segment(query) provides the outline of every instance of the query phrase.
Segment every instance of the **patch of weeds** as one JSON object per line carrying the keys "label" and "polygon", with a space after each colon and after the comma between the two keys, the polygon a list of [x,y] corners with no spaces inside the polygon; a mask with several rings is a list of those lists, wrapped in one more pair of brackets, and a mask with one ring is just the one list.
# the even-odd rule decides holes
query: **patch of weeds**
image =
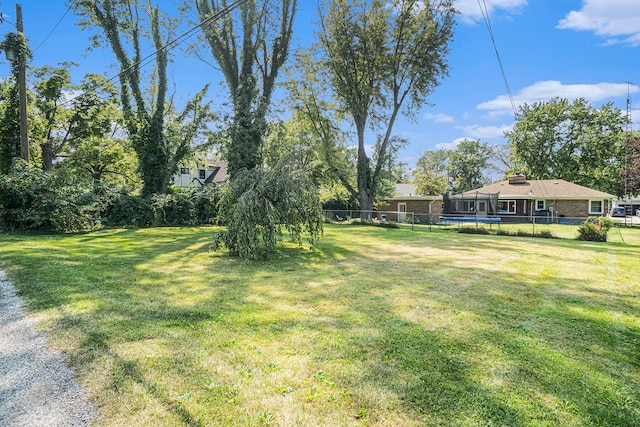
{"label": "patch of weeds", "polygon": [[366,417],[366,412],[367,412],[365,407],[361,407],[356,410],[355,418],[357,419],[361,419]]}
{"label": "patch of weeds", "polygon": [[306,393],[307,400],[310,402],[312,402],[316,400],[320,397],[320,394],[315,386],[312,386]]}
{"label": "patch of weeds", "polygon": [[483,227],[476,227],[464,226],[466,227],[461,227],[458,229],[458,233],[469,234],[476,234],[487,235],[491,234],[490,230],[487,229]]}
{"label": "patch of weeds", "polygon": [[555,236],[548,230],[544,230],[537,233],[533,233],[522,230],[511,231],[505,230],[497,230],[496,235],[505,236],[526,237],[543,238],[554,239],[559,238]]}
{"label": "patch of weeds", "polygon": [[316,374],[315,378],[323,384],[332,387],[336,386],[335,385],[335,383],[329,379],[328,375],[324,372],[320,371]]}
{"label": "patch of weeds", "polygon": [[279,394],[284,395],[291,393],[293,390],[293,388],[287,385],[279,385],[275,387],[275,392]]}
{"label": "patch of weeds", "polygon": [[357,219],[353,219],[349,221],[350,226],[351,225],[370,226],[375,227],[386,228],[399,229],[400,227],[398,223],[394,222],[381,222],[369,220],[365,220],[358,218]]}
{"label": "patch of weeds", "polygon": [[276,363],[270,362],[272,363],[265,363],[265,364],[261,366],[261,370],[265,373],[269,373],[277,371],[279,368],[279,367]]}
{"label": "patch of weeds", "polygon": [[394,222],[378,222],[373,224],[375,225],[382,228],[386,228],[399,229],[400,227],[398,223]]}
{"label": "patch of weeds", "polygon": [[275,416],[272,413],[264,412],[262,413],[261,413],[258,419],[260,425],[266,425],[264,426],[272,425],[276,420]]}

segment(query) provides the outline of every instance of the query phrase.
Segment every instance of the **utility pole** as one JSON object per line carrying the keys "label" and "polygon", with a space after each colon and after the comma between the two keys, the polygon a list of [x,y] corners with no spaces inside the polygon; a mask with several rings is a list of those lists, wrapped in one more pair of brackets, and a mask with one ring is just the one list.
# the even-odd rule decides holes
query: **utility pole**
{"label": "utility pole", "polygon": [[[19,62],[18,67],[18,76],[17,80],[19,92],[19,105],[20,127],[21,155],[22,159],[29,163],[29,157],[28,127],[27,116],[27,104],[26,81],[26,58],[20,53],[17,58]],[[16,4],[16,28],[19,35],[22,35],[22,39],[24,40],[23,24],[22,17],[22,7],[20,4]]]}

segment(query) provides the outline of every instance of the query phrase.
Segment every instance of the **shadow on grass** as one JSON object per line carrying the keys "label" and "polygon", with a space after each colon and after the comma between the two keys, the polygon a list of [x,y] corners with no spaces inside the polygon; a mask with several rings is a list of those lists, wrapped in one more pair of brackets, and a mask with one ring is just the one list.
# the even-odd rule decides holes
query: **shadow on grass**
{"label": "shadow on grass", "polygon": [[[11,267],[33,310],[60,310],[50,327],[56,334],[80,337],[71,359],[81,369],[89,369],[102,356],[113,360],[107,387],[120,392],[134,382],[183,424],[198,426],[223,419],[209,418],[164,387],[139,357],[125,358],[113,350],[121,344],[161,340],[171,342],[175,367],[166,369],[181,376],[180,365],[189,366],[188,387],[201,389],[210,373],[196,362],[206,342],[212,355],[219,356],[222,346],[247,353],[246,341],[265,346],[296,334],[303,336],[293,350],[311,353],[315,367],[332,375],[339,387],[353,391],[352,409],[368,408],[367,421],[374,424],[388,417],[363,390],[377,390],[381,397],[394,396],[400,404],[394,410],[409,419],[434,425],[474,424],[521,425],[543,424],[640,425],[638,365],[640,358],[640,331],[637,326],[638,301],[633,293],[609,291],[586,280],[569,280],[571,273],[550,271],[542,280],[526,258],[518,277],[511,277],[487,264],[463,266],[458,262],[471,255],[499,258],[507,254],[525,257],[535,254],[535,266],[572,259],[576,247],[589,260],[605,256],[611,251],[623,251],[630,260],[640,255],[638,248],[620,248],[580,242],[539,242],[519,238],[508,244],[488,237],[414,234],[396,230],[354,228],[336,238],[325,238],[315,250],[285,247],[272,260],[249,263],[208,252],[210,234],[192,230],[118,231],[62,239],[53,247],[30,250],[28,245],[0,255]],[[183,276],[191,275],[203,261],[202,280],[181,291]],[[244,402],[230,402],[222,388],[213,390],[215,405],[241,407]],[[412,253],[428,244],[434,260]],[[217,332],[223,339],[212,344],[206,339]],[[637,323],[615,321],[631,315]],[[345,365],[358,367],[347,374],[341,372]],[[86,308],[70,309],[86,299]]]}

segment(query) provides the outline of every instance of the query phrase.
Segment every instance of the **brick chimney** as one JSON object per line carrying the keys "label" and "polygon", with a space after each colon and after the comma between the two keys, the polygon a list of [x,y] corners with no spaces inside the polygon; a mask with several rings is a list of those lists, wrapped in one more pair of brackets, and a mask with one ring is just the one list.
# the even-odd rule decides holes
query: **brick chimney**
{"label": "brick chimney", "polygon": [[525,184],[526,182],[526,178],[524,175],[520,174],[516,174],[508,177],[508,181],[510,185],[516,185]]}

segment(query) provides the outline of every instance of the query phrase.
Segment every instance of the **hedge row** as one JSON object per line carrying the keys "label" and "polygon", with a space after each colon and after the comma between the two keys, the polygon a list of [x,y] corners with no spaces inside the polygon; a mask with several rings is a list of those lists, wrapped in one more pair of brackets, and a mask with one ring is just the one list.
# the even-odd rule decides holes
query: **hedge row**
{"label": "hedge row", "polygon": [[114,188],[96,187],[91,183],[79,180],[63,171],[45,172],[38,168],[19,163],[7,175],[0,175],[0,227],[6,230],[72,232],[97,228],[102,226],[119,227],[175,226],[186,225],[203,225],[217,222],[218,204],[222,191],[218,186],[207,186],[196,189],[184,190],[178,189],[171,194],[162,194],[145,197],[130,194]]}

